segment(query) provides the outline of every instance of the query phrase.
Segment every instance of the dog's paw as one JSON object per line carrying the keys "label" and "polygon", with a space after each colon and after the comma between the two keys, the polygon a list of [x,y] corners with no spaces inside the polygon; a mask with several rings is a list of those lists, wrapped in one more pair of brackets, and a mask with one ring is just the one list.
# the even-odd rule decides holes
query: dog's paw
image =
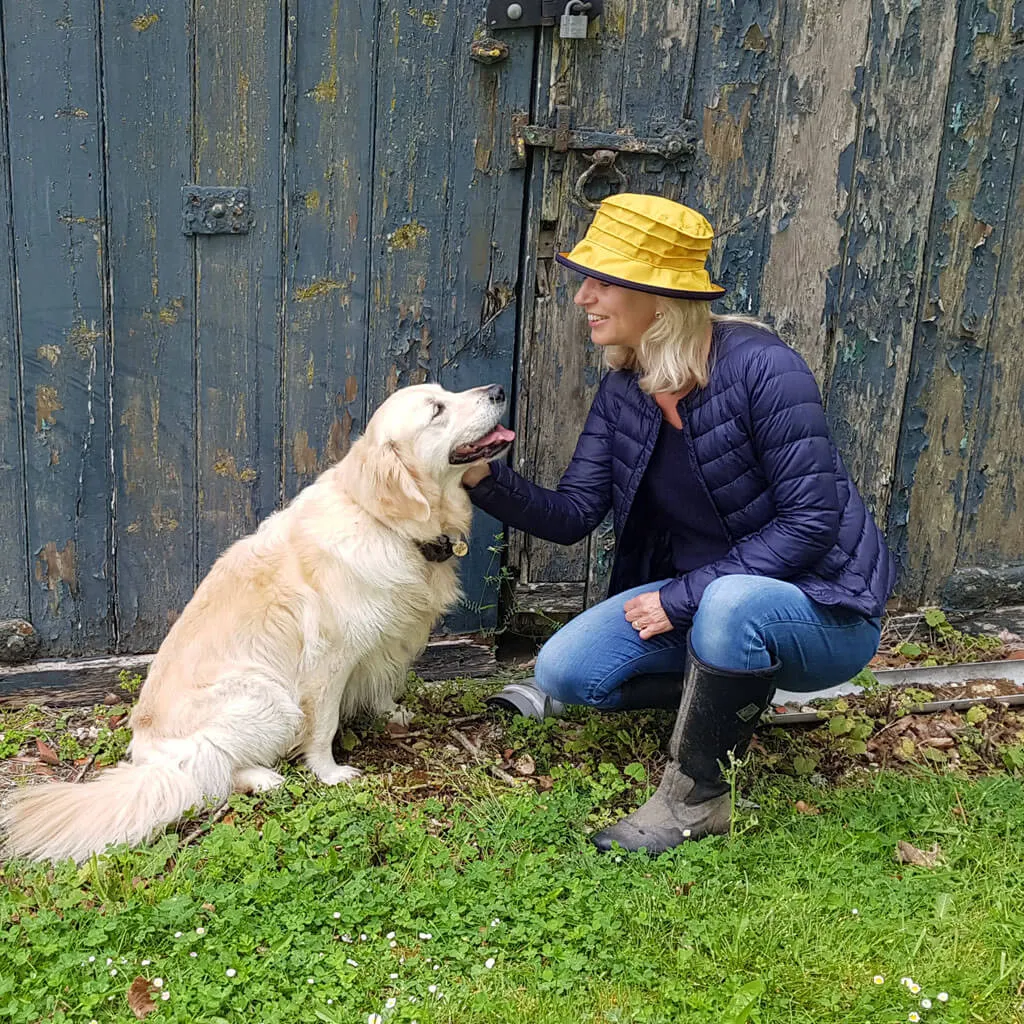
{"label": "dog's paw", "polygon": [[327,766],[309,766],[320,782],[331,786],[354,781],[362,775],[361,771],[350,766],[333,765]]}
{"label": "dog's paw", "polygon": [[269,768],[263,767],[250,767],[236,770],[233,777],[233,788],[236,792],[245,793],[255,793],[269,791],[278,787],[284,782],[283,776]]}

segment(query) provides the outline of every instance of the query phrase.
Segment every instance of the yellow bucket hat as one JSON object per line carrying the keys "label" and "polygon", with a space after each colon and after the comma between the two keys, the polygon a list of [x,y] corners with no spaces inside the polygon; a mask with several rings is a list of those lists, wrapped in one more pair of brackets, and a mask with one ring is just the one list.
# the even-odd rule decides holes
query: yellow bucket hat
{"label": "yellow bucket hat", "polygon": [[705,266],[714,233],[710,223],[698,212],[682,204],[657,196],[617,192],[602,201],[583,239],[570,252],[555,254],[558,262],[587,276],[637,290],[678,298],[712,300],[723,294],[726,289],[712,283]]}

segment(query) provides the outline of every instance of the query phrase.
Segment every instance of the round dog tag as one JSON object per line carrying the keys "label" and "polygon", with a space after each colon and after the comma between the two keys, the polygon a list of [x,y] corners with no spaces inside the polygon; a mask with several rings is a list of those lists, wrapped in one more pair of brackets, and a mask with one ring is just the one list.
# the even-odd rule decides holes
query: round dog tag
{"label": "round dog tag", "polygon": [[461,558],[467,554],[469,549],[468,544],[462,539],[455,541],[452,545],[452,551],[454,555]]}

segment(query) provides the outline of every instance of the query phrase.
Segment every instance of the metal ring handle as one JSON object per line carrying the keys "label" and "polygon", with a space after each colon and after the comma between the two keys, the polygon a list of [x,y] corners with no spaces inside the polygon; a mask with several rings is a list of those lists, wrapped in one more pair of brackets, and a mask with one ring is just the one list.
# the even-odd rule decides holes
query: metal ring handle
{"label": "metal ring handle", "polygon": [[593,211],[598,210],[599,204],[593,202],[586,197],[584,190],[586,184],[592,175],[599,171],[613,173],[617,179],[621,191],[627,191],[629,187],[628,179],[622,170],[615,163],[617,153],[613,150],[599,149],[592,156],[584,153],[580,155],[591,164],[580,175],[571,190],[571,197],[576,204]]}

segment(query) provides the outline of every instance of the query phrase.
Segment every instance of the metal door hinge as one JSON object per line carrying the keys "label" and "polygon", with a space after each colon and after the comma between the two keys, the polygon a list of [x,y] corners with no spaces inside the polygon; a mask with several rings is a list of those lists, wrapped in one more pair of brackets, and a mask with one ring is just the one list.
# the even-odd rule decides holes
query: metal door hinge
{"label": "metal door hinge", "polygon": [[556,105],[552,125],[529,124],[529,114],[522,112],[513,113],[511,119],[512,167],[525,167],[527,146],[551,148],[555,152],[564,153],[570,150],[606,150],[659,157],[668,161],[675,161],[694,156],[698,137],[696,122],[687,119],[660,136],[638,137],[624,130],[610,132],[590,129],[576,129],[571,127],[571,108],[564,105]]}
{"label": "metal door hinge", "polygon": [[182,230],[184,234],[218,234],[223,233],[238,234],[247,233],[251,225],[250,202],[250,191],[248,187],[227,187],[188,185],[182,187]]}
{"label": "metal door hinge", "polygon": [[[566,0],[489,0],[486,13],[486,26],[490,29],[522,28],[557,24],[566,12]],[[603,0],[588,0],[589,6],[585,13],[587,20],[591,21],[599,17],[603,11]]]}

